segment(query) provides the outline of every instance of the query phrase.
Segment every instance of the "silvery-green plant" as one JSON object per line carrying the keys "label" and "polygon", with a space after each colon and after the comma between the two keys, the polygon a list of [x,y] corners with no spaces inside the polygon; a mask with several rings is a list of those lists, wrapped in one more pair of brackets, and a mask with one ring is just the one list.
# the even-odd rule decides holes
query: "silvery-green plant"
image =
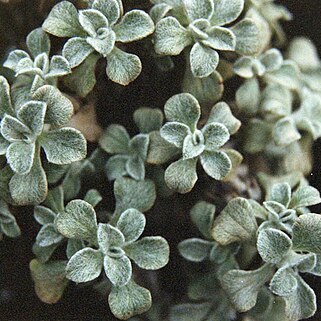
{"label": "silvery-green plant", "polygon": [[256,110],[253,109],[257,115],[263,115],[263,118],[252,118],[249,123],[247,129],[247,135],[248,139],[245,144],[245,149],[250,152],[258,152],[266,150],[270,143],[280,146],[286,146],[298,141],[302,138],[303,135],[308,135],[314,140],[318,139],[321,134],[320,128],[321,124],[321,101],[319,95],[306,89],[303,90],[300,95],[300,104],[298,108],[294,110],[297,99],[293,93],[286,88],[275,84],[267,86],[263,92]]}
{"label": "silvery-green plant", "polygon": [[[170,317],[171,321],[177,320],[214,321],[222,320],[227,321],[235,319],[236,312],[221,288],[219,281],[222,275],[228,271],[239,267],[235,257],[239,247],[234,244],[226,246],[219,245],[212,237],[211,232],[216,209],[214,205],[200,200],[191,210],[190,215],[192,221],[197,227],[203,238],[195,238],[187,239],[179,243],[178,248],[181,255],[187,260],[194,263],[205,262],[209,265],[206,273],[198,274],[191,273],[191,281],[188,288],[188,296],[192,303],[185,303],[174,306],[171,310]],[[201,303],[197,303],[192,301],[201,301]]]}
{"label": "silvery-green plant", "polygon": [[[257,203],[239,198],[231,201],[216,220],[213,225],[212,234],[215,240],[222,245],[232,244],[237,241],[243,244],[247,242],[256,242],[256,248],[262,260],[262,266],[255,270],[247,270],[233,269],[225,273],[221,281],[222,285],[235,307],[242,312],[248,311],[256,305],[258,294],[265,285],[269,283],[269,289],[273,294],[281,297],[285,303],[285,315],[290,320],[298,320],[312,316],[316,309],[316,301],[314,292],[301,277],[298,273],[311,273],[319,276],[320,264],[319,260],[320,248],[320,239],[314,237],[314,231],[321,223],[319,215],[310,213],[305,207],[320,203],[321,199],[318,191],[310,186],[301,186],[292,193],[290,185],[286,183],[280,183],[272,186],[264,203],[264,208]],[[234,221],[239,224],[230,224]]]}
{"label": "silvery-green plant", "polygon": [[[215,105],[212,109],[205,126],[200,131],[197,127],[201,114],[201,109],[197,100],[190,94],[184,93],[173,96],[166,102],[164,110],[167,121],[160,131],[161,137],[169,143],[181,150],[182,157],[177,161],[171,164],[165,171],[165,179],[166,183],[170,188],[182,193],[187,193],[192,189],[197,180],[196,166],[199,158],[203,168],[208,175],[217,180],[222,180],[229,174],[232,168],[232,162],[229,156],[230,150],[220,150],[220,149],[240,127],[240,122],[232,114],[228,105],[222,102]],[[181,175],[183,171],[186,175]]]}
{"label": "silvery-green plant", "polygon": [[72,104],[57,88],[47,85],[41,87],[33,94],[33,99],[19,106],[12,104],[10,94],[10,87],[7,81],[4,77],[0,77],[0,91],[1,103],[0,108],[1,126],[0,124],[1,155],[5,155],[8,164],[14,173],[9,184],[11,194],[14,201],[18,204],[22,205],[39,203],[45,199],[47,192],[47,181],[40,154],[41,148],[45,152],[47,161],[54,164],[59,165],[69,164],[79,160],[86,156],[86,141],[82,134],[77,130],[69,127],[63,127],[70,119],[73,113],[73,108]]}
{"label": "silvery-green plant", "polygon": [[[64,197],[64,190],[63,185],[61,185],[49,191],[44,204],[35,206],[34,211],[34,217],[37,222],[42,225],[42,226],[38,233],[33,247],[33,251],[40,263],[45,263],[49,260],[56,249],[66,241],[66,238],[58,231],[56,223],[57,215],[65,210]],[[81,249],[85,246],[82,240],[68,239],[66,251],[66,255],[69,259],[76,251]],[[83,200],[95,207],[102,199],[99,193],[95,190],[89,190]]]}
{"label": "silvery-green plant", "polygon": [[[28,208],[17,209],[17,205],[34,205],[33,217],[41,226],[34,231],[33,260],[29,263],[36,294],[44,303],[58,303],[70,282],[92,287],[107,297],[111,312],[119,319],[158,321],[230,321],[239,318],[245,321],[294,321],[310,317],[316,312],[316,294],[302,277],[303,272],[321,277],[321,216],[310,212],[309,207],[321,203],[319,192],[305,179],[311,174],[313,157],[312,145],[321,135],[321,69],[316,47],[306,38],[295,38],[286,49],[281,22],[293,17],[286,8],[272,0],[148,0],[124,3],[120,0],[81,0],[56,2],[41,27],[31,31],[26,40],[26,51],[18,49],[7,51],[4,67],[0,67],[0,238],[16,237],[23,233],[16,222],[29,223]],[[95,126],[107,127],[95,141],[90,140],[87,159],[85,135],[70,126],[89,132],[95,117]],[[172,264],[168,270],[157,271],[169,262],[169,243],[178,244],[178,252],[185,260],[176,259],[174,250]],[[171,292],[177,281],[188,289],[184,301],[177,298],[180,289]],[[138,106],[147,106],[133,112],[134,126],[130,126],[127,111]],[[191,191],[199,178],[199,183],[190,195],[175,196],[175,191],[184,194]],[[117,106],[123,100],[132,105],[127,109]],[[138,78],[142,70],[141,57],[146,63],[146,72]],[[52,39],[53,52],[48,34],[66,39]],[[184,219],[190,209],[191,225]],[[169,242],[161,236],[144,236],[163,233]],[[127,85],[136,79],[135,83],[126,88],[117,84]],[[116,124],[114,117],[127,127]],[[90,113],[82,106],[92,106]],[[170,269],[174,277],[167,278]],[[152,308],[151,291],[155,301]]]}
{"label": "silvery-green plant", "polygon": [[4,67],[11,69],[15,74],[16,79],[15,86],[19,87],[18,94],[22,96],[22,99],[27,99],[40,87],[44,85],[50,85],[57,86],[58,77],[61,77],[71,73],[71,68],[67,59],[60,55],[55,55],[50,58],[49,56],[51,45],[49,37],[41,28],[37,28],[29,33],[26,39],[26,43],[31,56],[26,51],[18,49],[11,51],[7,59],[4,63]]}
{"label": "silvery-green plant", "polygon": [[62,51],[63,55],[69,62],[71,68],[79,66],[93,53],[97,52],[102,56],[107,59],[107,65],[106,72],[108,77],[115,82],[123,85],[127,85],[138,77],[141,72],[142,67],[141,62],[138,56],[126,52],[118,48],[119,43],[124,44],[139,40],[148,36],[154,31],[154,24],[148,14],[140,10],[134,10],[127,12],[124,16],[122,2],[117,0],[97,0],[90,3],[90,8],[78,11],[72,3],[67,1],[63,1],[59,3],[54,7],[45,21],[42,27],[46,32],[59,37],[66,37],[71,38],[66,43]]}
{"label": "silvery-green plant", "polygon": [[257,57],[253,56],[245,56],[238,59],[234,64],[234,72],[240,77],[245,78],[245,82],[239,87],[236,93],[236,101],[241,111],[249,115],[252,115],[258,112],[258,106],[262,95],[262,85],[263,88],[274,85],[282,88],[279,90],[289,90],[294,92],[301,93],[303,88],[300,83],[300,71],[298,66],[295,61],[290,59],[284,61],[282,54],[278,49],[272,48]]}
{"label": "silvery-green plant", "polygon": [[[87,282],[97,278],[103,269],[113,288],[109,296],[109,304],[113,313],[121,319],[127,318],[135,313],[137,308],[142,312],[150,307],[151,301],[149,291],[137,285],[132,279],[132,259],[140,268],[154,270],[159,269],[168,263],[169,248],[165,239],[161,237],[144,237],[139,239],[144,230],[146,222],[144,214],[133,208],[128,209],[121,214],[115,226],[103,223],[97,224],[96,213],[90,204],[81,200],[74,200],[68,203],[64,211],[58,214],[56,221],[58,231],[67,238],[85,241],[88,245],[71,256],[66,267],[66,277],[75,282]],[[137,290],[145,295],[136,297]],[[133,306],[127,301],[137,300]]]}
{"label": "silvery-green plant", "polygon": [[179,55],[187,46],[191,70],[194,77],[207,77],[213,73],[219,64],[219,55],[217,51],[235,51],[241,54],[255,54],[258,50],[258,29],[254,22],[250,19],[244,19],[231,27],[224,27],[225,25],[233,23],[242,13],[244,6],[244,0],[223,1],[213,0],[184,0],[180,1],[156,1],[156,5],[153,9],[152,15],[157,15],[159,20],[156,25],[155,35],[154,40],[156,53],[160,55],[168,55],[172,56]]}
{"label": "silvery-green plant", "polygon": [[119,177],[125,176],[127,175],[137,180],[143,180],[145,177],[145,163],[147,158],[147,154],[149,146],[149,133],[160,129],[163,122],[163,115],[161,111],[157,109],[145,108],[140,108],[134,112],[134,122],[139,129],[140,133],[131,138],[126,130],[123,126],[115,124],[110,125],[102,136],[99,142],[101,148],[109,154],[116,154],[108,159],[106,166],[106,170],[109,180],[113,180]]}

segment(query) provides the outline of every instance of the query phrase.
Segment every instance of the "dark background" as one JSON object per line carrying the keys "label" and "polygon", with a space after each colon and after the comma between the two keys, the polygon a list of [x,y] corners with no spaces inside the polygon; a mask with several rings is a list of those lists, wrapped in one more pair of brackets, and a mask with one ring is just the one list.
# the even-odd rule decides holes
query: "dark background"
{"label": "dark background", "polygon": [[[110,314],[106,296],[103,298],[89,287],[78,286],[73,284],[67,287],[62,300],[53,306],[41,303],[34,293],[32,281],[29,272],[29,262],[34,257],[31,248],[39,226],[32,218],[31,208],[27,208],[21,212],[17,213],[17,219],[22,231],[22,237],[12,240],[7,238],[0,242],[0,321],[70,321],[74,320],[83,321],[115,320]],[[163,293],[169,293],[174,300],[178,300],[185,293],[184,276],[178,272],[184,263],[176,255],[175,244],[184,238],[191,237],[190,230],[185,226],[189,225],[187,212],[181,207],[176,204],[185,200],[180,196],[175,196],[175,201],[170,199],[166,209],[161,212],[155,213],[157,220],[147,220],[149,225],[147,229],[151,234],[162,235],[171,240],[171,248],[173,259],[168,266],[161,271],[159,281],[164,284],[154,286],[152,292],[155,299]],[[32,29],[39,26],[49,7],[57,1],[50,0],[44,1],[28,0],[21,5],[14,5],[0,4],[0,58],[4,55],[8,47],[17,47],[23,48],[25,37]],[[321,0],[288,0],[279,2],[287,6],[294,16],[294,20],[283,24],[289,39],[295,36],[309,36],[321,52]],[[131,95],[137,94],[141,97],[138,85],[128,86],[128,96],[119,95],[122,91],[117,87],[115,91],[118,95],[119,104],[125,107],[132,103]],[[318,304],[321,311],[321,282],[319,278],[308,276],[307,281],[318,294],[319,300]],[[161,97],[163,93],[148,87],[146,97],[152,97],[157,105],[161,106],[165,97]],[[319,165],[316,163],[311,178],[311,184],[321,189],[321,177]],[[166,219],[164,215],[171,216],[176,215],[177,212],[179,217],[168,221],[174,227],[164,230]],[[320,142],[314,147],[315,159],[320,160]],[[314,317],[308,320],[314,321],[321,320],[321,312],[318,312]],[[170,96],[177,88],[170,88],[166,95]],[[173,237],[173,228],[181,232],[178,236],[175,232]],[[123,111],[114,118],[123,117]],[[140,98],[139,104],[146,101]],[[124,2],[135,3],[129,0]],[[154,211],[157,212],[157,205]]]}

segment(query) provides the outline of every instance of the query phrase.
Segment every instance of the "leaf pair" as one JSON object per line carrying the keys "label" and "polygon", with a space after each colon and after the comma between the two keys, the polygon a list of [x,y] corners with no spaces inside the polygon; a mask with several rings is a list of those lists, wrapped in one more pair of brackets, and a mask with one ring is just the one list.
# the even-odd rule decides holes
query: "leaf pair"
{"label": "leaf pair", "polygon": [[133,54],[129,54],[119,49],[115,44],[116,42],[127,43],[145,38],[154,31],[154,24],[150,17],[144,12],[140,10],[133,10],[123,15],[123,10],[121,2],[116,0],[107,1],[99,0],[94,0],[89,9],[81,10],[78,12],[72,3],[65,1],[58,3],[52,10],[43,25],[43,29],[49,33],[59,37],[73,37],[68,40],[63,49],[63,55],[69,62],[72,68],[76,67],[82,64],[93,52],[97,52],[107,59],[107,66],[106,73],[111,80],[122,85],[127,85],[138,77],[141,71],[142,66],[139,57]]}

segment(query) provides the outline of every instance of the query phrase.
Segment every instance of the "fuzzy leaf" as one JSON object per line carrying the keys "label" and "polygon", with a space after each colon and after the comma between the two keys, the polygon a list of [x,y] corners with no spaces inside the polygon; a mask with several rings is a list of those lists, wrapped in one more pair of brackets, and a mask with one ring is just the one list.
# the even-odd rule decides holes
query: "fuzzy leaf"
{"label": "fuzzy leaf", "polygon": [[66,254],[67,258],[69,259],[76,253],[81,250],[85,247],[84,242],[81,240],[73,239],[69,239],[67,243]]}
{"label": "fuzzy leaf", "polygon": [[270,81],[274,82],[292,90],[294,90],[298,88],[299,84],[299,74],[300,72],[298,66],[292,61],[284,61],[283,65],[277,70],[269,73],[264,76]]}
{"label": "fuzzy leaf", "polygon": [[132,274],[132,266],[130,261],[127,256],[123,255],[125,256],[114,258],[110,256],[105,256],[104,259],[104,269],[106,274],[108,278],[114,286],[121,287],[125,285],[130,281]]}
{"label": "fuzzy leaf", "polygon": [[3,118],[3,114],[5,113],[10,114],[13,112],[10,95],[10,86],[7,80],[2,76],[0,76],[0,117]]}
{"label": "fuzzy leaf", "polygon": [[138,285],[134,281],[130,280],[125,286],[121,287],[113,287],[109,295],[108,300],[109,305],[112,312],[117,318],[122,320],[126,320],[132,316],[143,313],[150,309],[152,302],[150,291]]}
{"label": "fuzzy leaf", "polygon": [[200,201],[192,208],[190,214],[192,222],[196,225],[205,238],[210,239],[212,238],[210,231],[211,230],[214,219],[215,210],[216,210],[215,206],[209,203],[202,201]]}
{"label": "fuzzy leaf", "polygon": [[203,44],[217,50],[234,51],[236,46],[236,39],[234,33],[230,30],[226,28],[222,27],[212,27],[208,32],[209,38],[206,39],[201,41]]}
{"label": "fuzzy leaf", "polygon": [[160,135],[159,131],[154,131],[149,134],[150,140],[149,149],[147,157],[147,162],[151,164],[161,164],[165,163],[179,153],[179,149],[175,146],[174,145],[169,143],[164,139]]}
{"label": "fuzzy leaf", "polygon": [[165,3],[158,3],[153,6],[150,11],[149,14],[151,18],[155,24],[165,17],[166,15],[172,8],[171,6]]}
{"label": "fuzzy leaf", "polygon": [[126,176],[127,172],[126,167],[127,161],[128,163],[129,156],[117,155],[116,155],[109,158],[106,164],[106,173],[109,180],[111,181],[121,177]]}
{"label": "fuzzy leaf", "polygon": [[275,264],[281,261],[289,252],[292,246],[292,242],[290,238],[283,232],[279,230],[272,228],[266,228],[268,229],[263,229],[259,232],[257,242],[257,248],[260,255],[265,262],[269,263],[273,263]]}
{"label": "fuzzy leaf", "polygon": [[230,172],[232,168],[232,163],[230,159],[226,153],[222,151],[205,151],[200,157],[202,166],[205,172],[211,177],[217,180],[221,180],[225,178]]}
{"label": "fuzzy leaf", "polygon": [[90,37],[87,37],[86,41],[99,53],[104,57],[106,57],[110,54],[114,47],[116,38],[115,34],[112,30],[106,29],[104,37],[102,39]]}
{"label": "fuzzy leaf", "polygon": [[207,77],[214,72],[217,66],[219,61],[219,57],[218,53],[214,50],[210,48],[206,47],[200,43],[196,42],[193,46],[190,52],[190,59],[191,69],[194,77],[198,77],[202,78]]}
{"label": "fuzzy leaf", "polygon": [[[17,66],[18,66],[20,61],[26,58],[30,58],[29,54],[22,50],[17,49],[10,52],[8,57],[6,61],[3,64],[3,66],[12,70],[15,72],[17,72]],[[2,79],[2,76],[1,77]]]}
{"label": "fuzzy leaf", "polygon": [[287,208],[289,205],[291,198],[291,188],[289,184],[287,183],[277,183],[272,185],[268,194],[267,201],[274,201],[283,205]]}
{"label": "fuzzy leaf", "polygon": [[47,104],[47,109],[45,118],[45,122],[50,124],[59,126],[64,125],[69,121],[73,113],[73,106],[70,100],[63,95],[58,89],[52,86],[46,85],[40,88],[34,93],[33,98],[44,102]]}
{"label": "fuzzy leaf", "polygon": [[145,166],[144,161],[140,156],[136,155],[137,156],[131,157],[129,158],[125,165],[126,170],[129,175],[136,180],[143,180],[145,177]]}
{"label": "fuzzy leaf", "polygon": [[71,68],[73,68],[79,66],[94,50],[94,48],[88,43],[87,42],[85,38],[78,37],[74,37],[74,38],[69,39],[65,44],[62,50],[62,52],[63,56],[67,59],[69,63]]}
{"label": "fuzzy leaf", "polygon": [[169,122],[167,123],[161,128],[160,133],[163,139],[179,148],[182,148],[184,140],[186,137],[190,132],[190,130],[188,126],[182,123],[173,121],[175,122]]}
{"label": "fuzzy leaf", "polygon": [[48,304],[52,304],[58,302],[63,294],[64,290],[67,286],[68,282],[65,271],[66,263],[65,261],[57,261],[43,264],[38,260],[35,259],[31,261],[29,266],[31,273],[32,278],[35,284],[35,290],[37,295],[41,301]]}
{"label": "fuzzy leaf", "polygon": [[71,73],[71,68],[68,61],[65,57],[57,55],[54,55],[51,59],[50,63],[50,67],[49,72],[46,76],[46,78],[58,77],[66,75],[70,73]]}
{"label": "fuzzy leaf", "polygon": [[98,10],[92,9],[86,9],[84,10],[80,10],[78,15],[79,21],[79,22],[84,30],[92,37],[97,37],[97,33],[99,29],[104,28],[108,28],[108,21],[106,17],[100,12]]}
{"label": "fuzzy leaf", "polygon": [[10,142],[20,141],[26,139],[27,136],[31,134],[31,132],[29,128],[20,121],[17,119],[13,117],[6,114],[1,121],[0,126],[1,124],[1,133],[4,138]]}
{"label": "fuzzy leaf", "polygon": [[183,145],[182,156],[183,160],[194,158],[200,155],[204,150],[205,149],[204,140],[203,134],[198,130],[197,130],[192,134],[190,134],[185,137]]}
{"label": "fuzzy leaf", "polygon": [[96,279],[100,274],[102,269],[103,261],[103,256],[101,252],[96,250],[87,247],[75,253],[70,259],[66,267],[66,277],[71,280],[77,283],[86,282]]}
{"label": "fuzzy leaf", "polygon": [[290,118],[286,117],[286,118],[281,119],[274,125],[272,135],[274,140],[277,145],[282,146],[288,145],[295,141],[299,140],[301,137],[301,135],[296,127],[294,120]]}
{"label": "fuzzy leaf", "polygon": [[38,245],[42,247],[51,246],[51,245],[60,243],[63,239],[63,236],[56,230],[55,225],[56,224],[50,223],[42,227],[39,232],[36,238],[36,241]]}
{"label": "fuzzy leaf", "polygon": [[143,232],[146,224],[146,220],[144,214],[135,209],[129,209],[124,212],[121,215],[117,223],[116,227],[121,231],[125,238],[125,241],[128,243],[136,241],[141,235]]}
{"label": "fuzzy leaf", "polygon": [[214,4],[213,0],[183,0],[183,3],[185,7],[185,9],[190,21],[194,21],[195,20],[205,18],[203,19],[208,19],[212,16],[214,9]]}
{"label": "fuzzy leaf", "polygon": [[59,213],[56,219],[56,225],[59,232],[68,238],[74,238],[82,240],[86,240],[90,242],[96,242],[97,223],[96,214],[94,208],[88,203],[82,200],[73,200],[68,203],[63,212]]}
{"label": "fuzzy leaf", "polygon": [[[185,160],[181,159],[173,163],[166,169],[165,174],[165,181],[168,187],[173,190],[183,194],[191,191],[195,184],[198,178],[196,170],[197,158],[189,159]],[[181,174],[184,173],[184,175]]]}
{"label": "fuzzy leaf", "polygon": [[196,126],[201,114],[201,109],[199,104],[197,100],[191,95],[186,93],[181,93],[183,94],[178,94],[173,96],[169,99],[167,101],[164,108],[165,115],[168,121],[174,122],[178,122],[182,123],[186,125],[190,128],[193,133],[196,128]]}
{"label": "fuzzy leaf", "polygon": [[145,237],[139,240],[124,247],[126,254],[140,267],[144,269],[152,270],[156,270],[162,268],[168,263],[169,259],[169,246],[166,240],[159,236],[154,236],[152,237]]}
{"label": "fuzzy leaf", "polygon": [[228,295],[230,299],[237,309],[237,310],[241,312],[245,312],[249,310],[255,306],[259,292],[266,282],[271,278],[273,272],[273,268],[267,264],[262,267],[256,270],[251,271],[235,270],[230,270],[223,276],[222,281],[222,286]]}
{"label": "fuzzy leaf", "polygon": [[95,72],[95,67],[98,60],[100,56],[97,54],[90,54],[83,63],[73,70],[72,74],[71,74],[64,78],[64,82],[71,90],[75,92],[82,97],[86,96],[91,92],[94,87],[96,83]]}
{"label": "fuzzy leaf", "polygon": [[303,37],[296,37],[291,43],[289,49],[289,55],[290,59],[295,61],[303,71],[309,70],[316,69],[320,67],[320,59],[318,54],[317,49],[314,45],[311,40]]}
{"label": "fuzzy leaf", "polygon": [[86,196],[85,194],[84,201],[85,201],[90,204],[94,207],[101,202],[102,198],[102,197],[98,190],[94,189],[90,189],[92,190],[87,191]]}
{"label": "fuzzy leaf", "polygon": [[[48,191],[48,194],[46,199],[43,205],[46,206],[51,209],[54,213],[58,213],[64,210],[64,194],[63,185],[62,187],[61,185],[57,187]],[[52,220],[51,223],[53,222]]]}
{"label": "fuzzy leaf", "polygon": [[304,214],[295,220],[293,227],[293,246],[294,250],[299,251],[303,251],[310,252],[318,254],[321,254],[321,216],[318,214],[314,214],[308,213],[310,214]]}
{"label": "fuzzy leaf", "polygon": [[84,33],[80,24],[78,20],[78,14],[77,10],[74,5],[70,2],[66,1],[62,1],[53,7],[51,11],[42,26],[43,30],[53,35],[60,37],[71,37],[81,35],[85,34]]}
{"label": "fuzzy leaf", "polygon": [[204,240],[202,239],[194,238],[190,238],[192,239],[187,239],[179,243],[178,248],[179,251],[182,256],[186,259],[193,262],[201,262],[208,258],[211,250],[213,246],[213,242]]}
{"label": "fuzzy leaf", "polygon": [[235,34],[236,38],[236,45],[235,50],[241,54],[246,55],[251,55],[257,53],[259,49],[259,30],[257,26],[254,22],[255,21],[248,18],[245,18],[230,29]]}
{"label": "fuzzy leaf", "polygon": [[125,240],[124,236],[119,229],[116,228],[109,224],[104,224],[100,223],[98,226],[97,236],[99,247],[102,253],[103,253],[108,256],[111,247],[120,247],[124,244]]}
{"label": "fuzzy leaf", "polygon": [[44,32],[42,28],[38,28],[36,29],[35,29],[29,33],[26,39],[26,43],[30,53],[31,53],[34,58],[41,54],[42,53],[44,53],[49,56],[50,48],[50,39],[48,35]]}
{"label": "fuzzy leaf", "polygon": [[87,149],[86,141],[82,134],[78,130],[71,128],[66,127],[48,132],[48,133],[43,134],[40,141],[41,145],[45,151],[48,161],[58,165],[69,164],[73,162],[78,161],[86,157]]}
{"label": "fuzzy leaf", "polygon": [[298,275],[296,277],[298,285],[296,290],[288,296],[284,297],[286,305],[285,313],[289,320],[296,321],[308,318],[315,314],[316,310],[316,297],[314,292],[306,282]]}
{"label": "fuzzy leaf", "polygon": [[33,135],[36,136],[40,135],[43,129],[45,116],[47,107],[45,103],[41,102],[31,101],[25,104],[21,107],[17,113],[18,118],[30,129],[31,129]]}
{"label": "fuzzy leaf", "polygon": [[230,136],[229,132],[225,125],[215,122],[211,122],[209,123],[203,127],[202,132],[204,136],[205,142],[205,149],[208,151],[214,151],[221,147],[229,140]]}
{"label": "fuzzy leaf", "polygon": [[44,225],[49,224],[54,222],[56,215],[52,210],[46,207],[42,206],[36,206],[34,209],[34,216],[36,220],[39,224]]}
{"label": "fuzzy leaf", "polygon": [[277,295],[282,296],[287,296],[296,291],[298,284],[297,280],[292,269],[282,268],[280,268],[274,275],[270,283],[269,287],[272,292]]}
{"label": "fuzzy leaf", "polygon": [[184,77],[182,91],[192,94],[199,102],[201,104],[212,104],[218,101],[222,96],[224,88],[223,79],[221,75],[215,70],[209,77],[203,78],[195,78],[189,68],[187,68]]}
{"label": "fuzzy leaf", "polygon": [[257,228],[256,220],[253,214],[253,210],[250,204],[246,199],[238,197],[239,198],[232,199],[223,210],[216,220],[214,222],[214,226],[212,232],[214,239],[222,245],[227,245],[236,241],[240,242],[255,239],[255,235]]}
{"label": "fuzzy leaf", "polygon": [[236,20],[240,15],[243,10],[244,4],[244,0],[215,0],[214,2],[215,4],[213,17],[212,15],[211,20],[212,25],[216,25],[219,26],[228,24]]}
{"label": "fuzzy leaf", "polygon": [[18,174],[14,174],[10,181],[9,186],[12,198],[19,205],[37,205],[42,202],[43,202],[46,197],[48,188],[47,185],[46,175],[43,169],[41,164],[40,155],[37,153],[34,160],[33,165],[30,171],[26,174],[22,175]]}
{"label": "fuzzy leaf", "polygon": [[92,8],[97,10],[104,14],[104,15],[108,20],[109,24],[112,25],[116,23],[120,17],[121,13],[121,9],[119,3],[119,1],[115,0],[111,0],[107,1],[103,0],[95,0],[94,2],[93,0]]}
{"label": "fuzzy leaf", "polygon": [[141,181],[137,181],[127,178],[120,178],[115,181],[114,186],[114,193],[116,200],[116,212],[120,214],[127,209],[132,208],[136,209],[141,212],[148,211],[153,205],[155,201],[156,197],[155,185],[152,181],[148,180]]}
{"label": "fuzzy leaf", "polygon": [[247,127],[247,136],[246,134],[247,139],[244,146],[245,151],[246,151],[250,153],[257,153],[262,151],[265,149],[271,138],[271,128],[270,124],[266,122],[259,119],[253,118],[249,123]]}
{"label": "fuzzy leaf", "polygon": [[241,111],[251,115],[256,113],[258,109],[259,105],[260,97],[260,90],[258,80],[255,78],[251,78],[253,79],[246,80],[242,86],[237,90],[236,95],[236,102]]}
{"label": "fuzzy leaf", "polygon": [[277,70],[282,66],[283,61],[283,57],[281,53],[278,49],[272,48],[261,55],[260,60],[265,67],[267,72]]}
{"label": "fuzzy leaf", "polygon": [[125,52],[115,47],[107,57],[107,65],[106,72],[108,77],[113,81],[117,83],[125,86],[136,79],[140,75],[142,67],[141,61],[137,55],[131,54]]}
{"label": "fuzzy leaf", "polygon": [[228,130],[231,135],[236,133],[240,127],[241,126],[241,122],[235,117],[233,115],[229,106],[225,102],[221,102],[212,107],[207,123],[209,124],[213,122],[216,122],[224,125]]}
{"label": "fuzzy leaf", "polygon": [[146,37],[151,34],[154,30],[154,24],[149,15],[141,10],[131,10],[124,15],[119,23],[113,29],[116,34],[116,39],[117,41],[125,43],[134,41],[139,40]]}
{"label": "fuzzy leaf", "polygon": [[10,144],[10,145],[7,149],[6,155],[7,161],[11,168],[14,172],[22,175],[25,174],[29,173],[32,167],[34,159],[35,151],[35,146],[36,145],[23,142],[17,142]]}
{"label": "fuzzy leaf", "polygon": [[139,134],[135,136],[130,140],[129,145],[130,153],[139,157],[143,160],[145,160],[147,156],[148,147],[149,143],[149,135],[145,134]]}
{"label": "fuzzy leaf", "polygon": [[192,43],[192,39],[188,32],[179,22],[176,18],[172,17],[167,17],[162,19],[157,23],[155,32],[154,36],[155,42],[155,50],[157,54],[162,55],[179,55],[183,50],[186,47]]}
{"label": "fuzzy leaf", "polygon": [[318,204],[321,202],[320,194],[318,190],[315,188],[311,186],[305,186],[301,187],[293,193],[291,201],[289,207],[295,209]]}
{"label": "fuzzy leaf", "polygon": [[107,128],[105,132],[100,139],[99,143],[100,147],[108,153],[113,154],[127,154],[129,150],[129,142],[130,138],[126,130],[123,126],[115,124],[113,124],[108,127]]}
{"label": "fuzzy leaf", "polygon": [[161,110],[159,109],[155,109],[144,107],[136,110],[133,115],[134,121],[137,126],[139,129],[140,133],[147,134],[160,129],[162,125],[163,121],[163,114]]}

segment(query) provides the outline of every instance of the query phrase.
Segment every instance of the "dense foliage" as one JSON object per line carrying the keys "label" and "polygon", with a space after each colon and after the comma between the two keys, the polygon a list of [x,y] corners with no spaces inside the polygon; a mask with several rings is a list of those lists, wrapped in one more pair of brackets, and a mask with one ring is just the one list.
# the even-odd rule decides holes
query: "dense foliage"
{"label": "dense foliage", "polygon": [[[303,277],[306,273],[321,277],[321,216],[311,212],[310,207],[321,203],[320,193],[306,180],[313,166],[312,143],[321,137],[321,63],[315,47],[308,38],[297,38],[287,45],[281,21],[292,19],[292,15],[287,9],[271,0],[165,0],[137,1],[137,8],[119,0],[88,0],[84,1],[62,1],[52,6],[42,25],[28,33],[25,47],[8,51],[0,71],[0,236],[14,238],[25,232],[18,225],[14,213],[31,205],[39,230],[32,248],[34,258],[29,265],[38,299],[50,304],[58,302],[70,282],[87,284],[107,297],[111,312],[117,319],[187,321],[296,321],[312,317],[317,310],[315,293]],[[174,302],[159,294],[152,304],[152,294],[144,277],[150,273],[154,284],[159,282],[161,272],[145,272],[162,269],[173,259],[174,244],[164,238],[168,229],[180,236],[180,231],[174,227],[181,215],[168,205],[175,199],[188,204],[191,224],[188,238],[179,240],[178,251],[186,261],[186,270],[172,273],[186,273],[187,293]],[[175,88],[162,105],[137,106],[137,102],[122,111],[122,119],[114,117],[121,95],[144,76],[144,68],[149,68],[150,78],[167,80],[170,85],[158,81],[156,89],[167,86]],[[149,236],[148,222],[152,214],[156,222],[158,211],[161,236]],[[102,92],[114,109],[102,110],[97,98]],[[171,218],[162,222],[163,213]],[[107,183],[101,187],[101,175]],[[175,77],[168,77],[175,70]]]}

